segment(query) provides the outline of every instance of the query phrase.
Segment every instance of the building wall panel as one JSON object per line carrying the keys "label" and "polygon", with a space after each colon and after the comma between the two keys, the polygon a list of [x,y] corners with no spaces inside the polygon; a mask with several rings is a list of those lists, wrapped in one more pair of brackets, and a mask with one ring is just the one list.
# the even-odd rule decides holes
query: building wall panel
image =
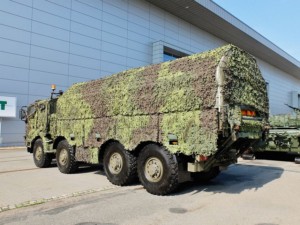
{"label": "building wall panel", "polygon": [[[259,63],[260,69],[265,79],[268,83],[269,92],[270,112],[273,115],[285,113],[290,113],[293,111],[285,105],[286,104],[292,105],[292,92],[296,92],[300,95],[300,80],[294,77],[259,59],[257,59],[258,63]],[[300,105],[296,106],[300,108]]]}

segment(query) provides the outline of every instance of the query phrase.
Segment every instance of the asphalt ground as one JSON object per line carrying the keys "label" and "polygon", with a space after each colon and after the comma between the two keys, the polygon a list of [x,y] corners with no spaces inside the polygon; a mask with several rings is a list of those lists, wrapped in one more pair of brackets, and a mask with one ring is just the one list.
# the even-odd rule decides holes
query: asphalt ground
{"label": "asphalt ground", "polygon": [[102,169],[86,167],[71,175],[61,174],[54,164],[52,168],[43,169],[35,168],[32,156],[23,149],[1,149],[0,154],[0,203],[2,212],[0,212],[0,225],[8,224],[12,225],[19,224],[29,225],[40,224],[88,225],[95,224],[126,224],[130,225],[137,224],[164,224],[168,225],[197,224],[213,225],[217,224],[256,225],[298,225],[300,220],[298,215],[300,210],[299,198],[300,194],[300,165],[290,161],[280,161],[260,159],[256,160],[241,160],[236,164],[231,166],[212,181],[206,184],[200,184],[196,182],[189,182],[181,184],[176,193],[166,196],[155,196],[146,192],[140,184],[124,187],[118,187],[110,184],[104,175]]}
{"label": "asphalt ground", "polygon": [[0,148],[0,212],[5,210],[17,208],[30,205],[37,204],[57,199],[86,194],[103,190],[117,188],[109,182],[100,167],[81,166],[75,174],[64,174],[60,173],[54,161],[50,168],[37,168],[33,161],[32,154],[28,153],[25,148]]}
{"label": "asphalt ground", "polygon": [[181,225],[186,224],[225,225],[229,224],[240,225],[298,225],[300,208],[299,200],[300,192],[300,165],[290,161],[281,161],[260,159],[256,160],[241,160],[236,164],[231,166],[220,174],[217,178],[206,184],[191,182],[183,183],[176,192],[168,196],[157,196],[147,193],[140,184],[124,187],[113,186],[108,182],[101,169],[97,168],[81,168],[78,173],[71,175],[61,174],[55,166],[47,169],[38,169],[33,165],[32,155],[21,149],[16,150],[0,150],[0,200],[3,210],[0,214],[0,225],[38,225],[42,224],[83,225],[107,224],[138,225]]}

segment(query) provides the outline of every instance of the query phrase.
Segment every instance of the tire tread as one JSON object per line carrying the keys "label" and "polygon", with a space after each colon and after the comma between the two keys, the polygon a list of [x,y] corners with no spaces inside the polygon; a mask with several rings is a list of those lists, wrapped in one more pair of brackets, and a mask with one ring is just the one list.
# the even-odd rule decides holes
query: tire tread
{"label": "tire tread", "polygon": [[[35,165],[40,168],[46,168],[50,166],[52,161],[52,157],[51,155],[44,152],[43,142],[41,138],[39,138],[35,141],[34,145],[33,156]],[[43,150],[43,160],[42,158],[41,162],[37,162],[35,158],[35,154],[34,152],[37,145],[41,145],[41,146]]]}
{"label": "tire tread", "polygon": [[112,184],[120,186],[124,186],[130,184],[136,180],[137,176],[137,161],[135,156],[129,151],[124,149],[123,145],[122,145],[118,142],[111,142],[106,146],[104,156],[104,163],[106,163],[105,157],[106,158],[107,156],[105,155],[109,154],[110,149],[111,149],[113,145],[121,145],[118,147],[121,147],[123,149],[121,150],[124,155],[125,160],[124,165],[125,166],[127,167],[127,171],[124,175],[123,177],[118,177],[118,179],[115,179],[115,177],[109,173],[108,169],[105,164],[104,167],[104,168],[106,175],[107,178]]}
{"label": "tire tread", "polygon": [[[75,156],[72,146],[68,144],[67,140],[63,140],[58,144],[57,149],[58,152],[60,148],[64,148],[68,150],[69,158],[69,165],[66,167],[61,167],[59,166],[58,157],[57,159],[58,169],[59,169],[61,173],[68,174],[74,173],[77,169],[78,167]],[[59,152],[58,153],[59,155]]]}
{"label": "tire tread", "polygon": [[[177,160],[174,154],[170,153],[166,148],[166,147],[158,145],[159,144],[150,144],[146,146],[145,146],[140,153],[140,156],[138,160],[138,174],[141,182],[146,190],[150,193],[156,195],[166,195],[174,191],[178,186],[178,165]],[[166,165],[169,170],[169,173],[170,177],[168,177],[168,185],[166,186],[159,186],[159,184],[155,185],[148,185],[149,182],[144,178],[143,172],[144,165],[143,167],[143,162],[149,155],[149,151],[155,151],[159,152],[160,155],[166,159],[168,165]]]}

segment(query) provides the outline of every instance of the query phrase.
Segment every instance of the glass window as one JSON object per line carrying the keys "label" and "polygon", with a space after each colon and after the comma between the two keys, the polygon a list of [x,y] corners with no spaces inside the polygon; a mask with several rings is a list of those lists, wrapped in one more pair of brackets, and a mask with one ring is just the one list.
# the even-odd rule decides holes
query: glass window
{"label": "glass window", "polygon": [[28,116],[28,117],[33,115],[36,111],[36,109],[34,105],[32,105],[28,107],[28,112],[27,110]]}
{"label": "glass window", "polygon": [[164,46],[163,61],[169,61],[174,60],[178,58],[185,57],[183,56],[188,56],[188,54],[184,53],[174,49]]}
{"label": "glass window", "polygon": [[163,56],[163,60],[164,62],[167,61],[175,60],[176,59],[181,57],[175,56],[174,55],[164,52]]}

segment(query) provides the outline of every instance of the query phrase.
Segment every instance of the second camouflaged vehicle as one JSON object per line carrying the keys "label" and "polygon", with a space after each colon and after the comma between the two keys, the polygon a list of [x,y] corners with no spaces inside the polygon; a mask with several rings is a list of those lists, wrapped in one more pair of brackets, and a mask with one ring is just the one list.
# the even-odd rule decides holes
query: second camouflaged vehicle
{"label": "second camouflaged vehicle", "polygon": [[[261,152],[267,152],[274,155],[279,152],[288,154],[291,156],[293,156],[296,163],[300,163],[300,109],[289,106],[294,110],[294,114],[287,114],[273,115],[269,117],[270,128],[265,139],[255,144],[251,150],[242,156],[247,159],[254,158],[255,154],[259,154]],[[281,155],[284,159],[284,155]]]}
{"label": "second camouflaged vehicle", "polygon": [[236,162],[238,155],[262,137],[268,114],[268,100],[265,82],[254,58],[243,50],[231,45],[227,45],[218,49],[168,62],[130,70],[97,80],[75,84],[63,94],[51,99],[37,101],[21,111],[22,117],[26,122],[26,145],[29,152],[33,153],[34,162],[39,167],[47,167],[55,156],[59,170],[63,173],[71,173],[77,168],[78,162],[102,163],[109,182],[118,185],[125,185],[138,178],[148,192],[158,195],[168,194],[176,188],[179,182],[179,172],[191,175],[196,179],[209,180],[218,175],[221,169]]}

